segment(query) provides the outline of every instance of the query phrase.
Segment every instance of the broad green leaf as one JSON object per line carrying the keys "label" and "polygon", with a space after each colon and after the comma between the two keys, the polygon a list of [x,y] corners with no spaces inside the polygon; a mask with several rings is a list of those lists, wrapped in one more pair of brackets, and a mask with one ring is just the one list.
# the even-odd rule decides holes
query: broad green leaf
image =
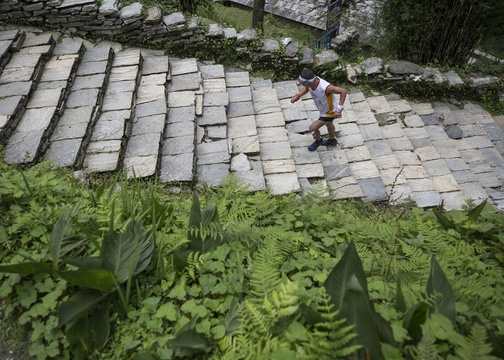
{"label": "broad green leaf", "polygon": [[102,260],[102,267],[115,275],[119,284],[123,283],[130,278],[133,274],[137,273],[139,263],[143,267],[142,270],[146,267],[152,256],[153,245],[150,240],[150,238],[144,239],[145,230],[141,221],[131,221],[127,226],[124,233],[120,233],[108,232],[103,241],[100,256]]}
{"label": "broad green leaf", "polygon": [[285,334],[287,340],[288,340],[295,343],[301,341],[309,341],[309,337],[307,329],[300,323],[296,321],[293,321],[288,327]]}
{"label": "broad green leaf", "polygon": [[468,218],[473,219],[471,220],[476,221],[485,207],[487,202],[486,198],[484,201],[477,206],[472,209],[468,212]]}
{"label": "broad green leaf", "polygon": [[440,296],[437,300],[432,310],[445,316],[453,322],[456,320],[455,296],[448,280],[434,256],[431,256],[431,265],[429,277],[427,282],[426,291],[428,295],[432,295],[439,294]]}
{"label": "broad green leaf", "polygon": [[422,335],[422,331],[421,327],[425,322],[427,315],[428,305],[423,302],[419,302],[410,308],[406,314],[403,323],[403,327],[408,330],[409,335],[413,340],[415,344],[421,339]]}
{"label": "broad green leaf", "polygon": [[211,329],[211,332],[215,340],[217,340],[223,338],[226,334],[226,329],[224,325],[217,325]]}
{"label": "broad green leaf", "polygon": [[151,262],[155,245],[152,237],[149,236],[140,244],[141,248],[138,260],[133,275],[137,275],[146,269]]}
{"label": "broad green leaf", "polygon": [[[367,282],[361,261],[356,250],[354,242],[352,240],[341,258],[329,275],[324,285],[332,301],[340,312],[340,316],[346,319],[349,325],[354,325],[357,335],[352,344],[361,345],[371,354],[371,358],[378,359],[382,357],[380,346],[378,326],[376,319],[375,312],[369,300]],[[391,334],[391,330],[386,332]]]}
{"label": "broad green leaf", "polygon": [[375,312],[374,311],[376,321],[379,338],[381,342],[390,344],[394,346],[396,346],[397,345],[394,337],[393,330],[391,326],[379,313]]}
{"label": "broad green leaf", "polygon": [[239,330],[240,326],[240,307],[237,298],[233,298],[228,311],[225,316],[224,321],[224,325],[226,329],[226,335],[233,335]]}
{"label": "broad green leaf", "polygon": [[367,283],[361,261],[356,250],[354,242],[351,240],[344,254],[328,276],[324,285],[326,289],[337,309],[341,309],[344,305],[344,296],[350,280],[353,276],[355,276],[365,294],[368,294]]}
{"label": "broad green leaf", "polygon": [[456,229],[456,228],[453,222],[450,220],[436,208],[432,208],[433,212],[438,220],[438,222],[442,225],[444,229]]}
{"label": "broad green leaf", "polygon": [[395,306],[396,310],[404,313],[406,310],[406,305],[403,292],[402,291],[401,282],[399,276],[397,280],[396,295],[396,302]]}
{"label": "broad green leaf", "polygon": [[[198,196],[197,197],[196,192],[193,196],[193,198],[190,215],[189,220],[189,228],[194,227],[199,228],[200,225],[202,221],[201,214],[201,208]],[[189,238],[192,242],[193,239],[191,234],[189,234]],[[196,250],[200,251],[200,248]]]}
{"label": "broad green leaf", "polygon": [[202,223],[204,226],[208,226],[211,222],[217,222],[218,220],[218,212],[215,203],[209,203],[205,209],[202,214]]}
{"label": "broad green leaf", "polygon": [[64,257],[62,260],[66,263],[77,267],[81,269],[99,269],[101,268],[102,260],[98,257]]}
{"label": "broad green leaf", "polygon": [[178,307],[177,307],[172,303],[166,303],[162,305],[161,305],[155,314],[154,317],[158,318],[162,318],[166,319],[170,321],[176,321],[178,317]]}
{"label": "broad green leaf", "polygon": [[35,262],[28,262],[26,263],[12,264],[4,265],[0,265],[0,272],[27,275],[32,275],[44,272],[52,273],[52,269],[49,265],[41,263]]}
{"label": "broad green leaf", "polygon": [[81,286],[86,288],[98,290],[103,292],[107,292],[111,291],[114,285],[115,281],[114,275],[107,270],[101,269],[84,269],[82,270],[71,271],[63,272],[55,272],[55,274],[74,285]]}
{"label": "broad green leaf", "polygon": [[456,343],[457,339],[464,338],[464,336],[462,336],[456,332],[452,323],[449,319],[442,315],[438,313],[432,313],[426,320],[424,325],[424,329],[428,329],[429,333],[436,338],[440,340],[448,340],[452,343]]}
{"label": "broad green leaf", "polygon": [[198,333],[193,329],[188,329],[177,334],[174,339],[170,343],[171,347],[175,348],[175,352],[177,356],[190,356],[193,354],[200,352],[208,353],[211,349],[210,345],[207,339],[202,335]]}
{"label": "broad green leaf", "polygon": [[352,342],[352,344],[359,345],[363,345],[365,351],[369,352],[371,359],[382,359],[381,348],[379,336],[377,329],[376,319],[374,311],[370,305],[367,293],[365,293],[356,276],[352,276],[347,285],[344,297],[344,301],[347,305],[340,309],[340,315],[346,319],[349,324],[355,325],[355,329],[357,336]]}
{"label": "broad green leaf", "polygon": [[89,317],[87,316],[82,317],[75,321],[68,329],[65,334],[72,350],[72,354],[78,355],[81,359],[87,359],[90,353],[101,348],[107,342],[110,332],[110,325],[108,317],[108,309],[96,309]]}
{"label": "broad green leaf", "polygon": [[78,209],[79,205],[75,205],[70,211],[65,211],[61,213],[56,222],[52,231],[51,236],[49,243],[49,247],[53,263],[54,268],[58,268],[59,258],[72,250],[65,249],[65,251],[62,251],[66,233],[70,227],[72,219],[72,216],[74,216]]}
{"label": "broad green leaf", "polygon": [[93,309],[102,301],[109,295],[107,294],[103,294],[95,290],[83,289],[73,296],[68,300],[62,303],[59,309],[58,314],[59,322],[59,326],[63,326],[67,324],[72,321],[74,321],[87,314]]}

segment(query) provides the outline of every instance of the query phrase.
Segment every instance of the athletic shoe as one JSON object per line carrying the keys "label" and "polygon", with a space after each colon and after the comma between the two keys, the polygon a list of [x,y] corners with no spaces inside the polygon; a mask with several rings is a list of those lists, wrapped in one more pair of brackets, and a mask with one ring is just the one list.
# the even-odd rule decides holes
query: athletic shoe
{"label": "athletic shoe", "polygon": [[323,139],[322,145],[327,146],[336,146],[337,144],[337,140],[335,139],[325,139],[324,141]]}
{"label": "athletic shoe", "polygon": [[323,141],[321,139],[320,141],[316,141],[311,144],[308,148],[309,151],[316,151],[319,146],[322,145]]}

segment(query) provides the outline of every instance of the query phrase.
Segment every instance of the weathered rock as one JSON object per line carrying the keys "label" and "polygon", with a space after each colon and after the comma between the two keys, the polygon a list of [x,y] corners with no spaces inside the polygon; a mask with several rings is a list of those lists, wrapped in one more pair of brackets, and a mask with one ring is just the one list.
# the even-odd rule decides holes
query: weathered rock
{"label": "weathered rock", "polygon": [[264,52],[269,53],[276,51],[278,51],[280,47],[278,41],[270,39],[265,39],[264,41],[263,39],[262,47],[259,49]]}
{"label": "weathered rock", "polygon": [[444,74],[444,75],[448,81],[449,85],[452,86],[463,85],[464,83],[462,79],[460,77],[455,71],[451,70],[445,73]]}
{"label": "weathered rock", "polygon": [[376,57],[372,57],[365,60],[360,64],[362,68],[364,73],[369,75],[382,73],[383,69],[383,60],[380,58]]}
{"label": "weathered rock", "polygon": [[498,77],[490,75],[477,74],[471,73],[468,78],[468,82],[471,87],[480,87],[488,85],[499,82],[500,81]]}
{"label": "weathered rock", "polygon": [[454,139],[461,139],[463,136],[463,132],[461,128],[459,126],[455,125],[450,125],[445,128],[445,131],[449,138]]}
{"label": "weathered rock", "polygon": [[185,23],[185,18],[182,12],[177,12],[164,16],[163,19],[163,23],[168,27],[173,27]]}
{"label": "weathered rock", "polygon": [[400,61],[392,60],[387,64],[388,66],[388,70],[391,74],[400,75],[405,75],[410,74],[421,75],[424,73],[424,69],[420,66],[416,64],[410,62],[404,61]]}
{"label": "weathered rock", "polygon": [[254,40],[258,37],[257,32],[255,29],[246,29],[242,31],[237,35],[237,41],[238,43],[247,42]]}
{"label": "weathered rock", "polygon": [[207,36],[213,38],[223,38],[224,36],[224,31],[222,27],[218,24],[210,24],[207,32]]}
{"label": "weathered rock", "polygon": [[285,56],[288,57],[296,57],[298,53],[299,49],[299,43],[297,42],[290,42],[286,45],[285,50]]}
{"label": "weathered rock", "polygon": [[354,67],[353,67],[349,65],[346,67],[347,75],[347,79],[351,82],[355,84],[357,81],[357,73]]}
{"label": "weathered rock", "polygon": [[309,48],[304,48],[302,57],[299,63],[300,63],[300,65],[312,64],[314,60],[314,53],[313,49]]}
{"label": "weathered rock", "polygon": [[162,17],[162,12],[160,8],[156,7],[152,7],[148,9],[148,16],[144,21],[145,25],[146,24],[152,25],[161,23]]}
{"label": "weathered rock", "polygon": [[314,55],[314,66],[317,67],[324,65],[328,63],[335,62],[339,60],[339,57],[334,51],[330,50],[324,50],[324,51]]}

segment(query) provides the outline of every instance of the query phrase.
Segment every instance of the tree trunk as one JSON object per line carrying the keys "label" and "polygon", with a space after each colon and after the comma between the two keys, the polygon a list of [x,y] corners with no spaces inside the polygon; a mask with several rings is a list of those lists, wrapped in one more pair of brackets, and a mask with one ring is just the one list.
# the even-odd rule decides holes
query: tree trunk
{"label": "tree trunk", "polygon": [[264,33],[264,9],[266,0],[254,0],[253,10],[252,25],[253,28],[259,30],[263,35]]}

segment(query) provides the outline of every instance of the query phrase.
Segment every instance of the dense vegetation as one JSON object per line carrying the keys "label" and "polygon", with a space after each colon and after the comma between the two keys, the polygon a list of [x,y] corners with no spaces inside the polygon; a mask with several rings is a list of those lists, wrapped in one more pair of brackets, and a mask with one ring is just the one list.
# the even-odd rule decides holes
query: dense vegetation
{"label": "dense vegetation", "polygon": [[443,65],[455,65],[462,66],[466,64],[471,52],[475,48],[486,33],[492,33],[500,29],[502,35],[502,29],[496,15],[504,12],[504,6],[501,1],[485,0],[468,0],[464,1],[442,0],[417,1],[413,0],[387,0],[383,2],[382,12],[390,48],[399,58],[411,61],[419,64],[436,63]]}
{"label": "dense vegetation", "polygon": [[484,203],[465,211],[424,210],[412,208],[375,207],[361,202],[331,202],[321,184],[310,195],[273,197],[264,192],[250,193],[232,178],[220,189],[201,188],[174,193],[151,181],[93,178],[89,188],[77,182],[70,172],[41,164],[23,171],[0,163],[0,271],[0,318],[3,349],[28,349],[27,358],[100,359],[271,359],[396,358],[433,359],[437,358],[492,359],[504,356],[503,266],[504,218]]}

